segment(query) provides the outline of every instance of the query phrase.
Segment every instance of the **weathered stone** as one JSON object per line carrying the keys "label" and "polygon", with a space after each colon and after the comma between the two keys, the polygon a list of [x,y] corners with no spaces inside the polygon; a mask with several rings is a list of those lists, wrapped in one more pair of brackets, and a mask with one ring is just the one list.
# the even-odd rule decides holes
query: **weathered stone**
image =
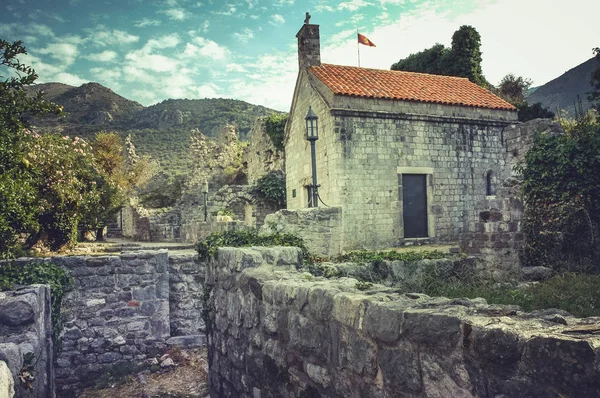
{"label": "weathered stone", "polygon": [[12,300],[8,302],[0,305],[0,324],[11,326],[25,325],[34,321],[35,312],[32,304],[21,300]]}
{"label": "weathered stone", "polygon": [[12,398],[15,394],[14,387],[14,382],[13,377],[8,367],[4,361],[0,361],[0,397]]}
{"label": "weathered stone", "polygon": [[548,279],[554,275],[555,271],[551,268],[540,266],[535,266],[533,267],[521,267],[521,273],[522,279],[528,281],[542,281]]}

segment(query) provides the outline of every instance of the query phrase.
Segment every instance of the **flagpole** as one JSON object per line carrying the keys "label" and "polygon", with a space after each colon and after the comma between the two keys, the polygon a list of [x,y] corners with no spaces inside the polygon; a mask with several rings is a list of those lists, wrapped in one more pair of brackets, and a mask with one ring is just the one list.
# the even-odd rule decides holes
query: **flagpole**
{"label": "flagpole", "polygon": [[357,33],[357,44],[358,60],[358,67],[360,67],[360,44],[358,38],[358,28],[356,29]]}

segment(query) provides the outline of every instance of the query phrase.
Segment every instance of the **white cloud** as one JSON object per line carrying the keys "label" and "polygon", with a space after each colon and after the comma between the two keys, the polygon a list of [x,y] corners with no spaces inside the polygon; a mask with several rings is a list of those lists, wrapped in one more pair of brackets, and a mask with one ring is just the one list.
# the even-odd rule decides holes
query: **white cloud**
{"label": "white cloud", "polygon": [[117,81],[122,77],[122,72],[117,69],[108,69],[97,67],[89,69],[91,74],[97,79],[108,84],[112,88]]}
{"label": "white cloud", "polygon": [[228,16],[233,15],[237,10],[238,9],[234,6],[235,5],[227,4],[227,11],[215,12],[215,14],[219,15]]}
{"label": "white cloud", "polygon": [[355,11],[372,4],[362,0],[351,0],[349,1],[340,3],[337,8],[338,10],[342,10],[346,9],[350,11]]}
{"label": "white cloud", "polygon": [[93,29],[88,29],[88,37],[85,39],[98,46],[111,46],[135,43],[139,41],[139,36],[133,35],[121,30],[113,29],[114,30],[109,29],[102,25],[98,25]]}
{"label": "white cloud", "polygon": [[203,84],[196,88],[196,93],[199,98],[214,98],[222,96],[219,94],[222,90],[219,86],[213,83],[209,83],[207,84]]}
{"label": "white cloud", "polygon": [[188,14],[184,9],[180,8],[171,8],[169,9],[158,11],[166,15],[172,20],[179,21],[187,19],[189,16]]}
{"label": "white cloud", "polygon": [[131,52],[125,56],[126,59],[133,62],[133,65],[138,67],[138,68],[155,72],[172,72],[176,70],[178,65],[177,61],[167,56],[156,54],[150,54],[141,50]]}
{"label": "white cloud", "polygon": [[222,46],[215,42],[209,39],[202,37],[195,37],[192,41],[196,44],[188,43],[186,47],[184,54],[186,56],[201,56],[210,58],[214,60],[221,60],[226,57],[228,52],[227,48]]}
{"label": "white cloud", "polygon": [[253,32],[250,28],[246,28],[239,32],[234,32],[232,36],[237,40],[242,43],[247,43],[247,42],[255,37]]}
{"label": "white cloud", "polygon": [[80,78],[80,77],[71,73],[65,72],[60,72],[54,76],[54,80],[63,83],[74,86],[79,86],[83,84],[88,82],[88,80]]}
{"label": "white cloud", "polygon": [[321,12],[325,11],[332,12],[336,10],[332,7],[333,6],[320,4],[315,6],[315,9],[317,12]]}
{"label": "white cloud", "polygon": [[46,25],[37,23],[30,23],[28,26],[27,30],[30,34],[39,36],[54,37],[54,33],[52,29]]}
{"label": "white cloud", "polygon": [[136,27],[140,27],[139,28],[150,26],[158,26],[162,23],[161,22],[160,20],[145,18],[144,18],[134,23],[135,28]]}
{"label": "white cloud", "polygon": [[226,65],[226,71],[229,72],[246,72],[246,70],[242,65],[235,63],[231,63]]}
{"label": "white cloud", "polygon": [[285,20],[283,16],[279,14],[273,14],[271,17],[271,24],[276,25],[281,25],[285,23]]}
{"label": "white cloud", "polygon": [[146,52],[150,52],[155,49],[160,49],[171,48],[177,46],[181,41],[177,34],[173,33],[173,34],[164,35],[156,39],[151,39],[143,46],[142,50]]}
{"label": "white cloud", "polygon": [[48,44],[45,48],[39,49],[36,52],[40,54],[44,54],[56,59],[59,60],[66,65],[70,65],[74,62],[77,57],[79,53],[77,48],[75,45],[68,43],[55,43]]}
{"label": "white cloud", "polygon": [[117,54],[115,51],[108,50],[98,53],[93,53],[86,56],[84,57],[92,61],[101,62],[109,62],[114,60],[117,58]]}
{"label": "white cloud", "polygon": [[292,5],[294,4],[294,0],[276,0],[274,4],[276,6],[281,6]]}

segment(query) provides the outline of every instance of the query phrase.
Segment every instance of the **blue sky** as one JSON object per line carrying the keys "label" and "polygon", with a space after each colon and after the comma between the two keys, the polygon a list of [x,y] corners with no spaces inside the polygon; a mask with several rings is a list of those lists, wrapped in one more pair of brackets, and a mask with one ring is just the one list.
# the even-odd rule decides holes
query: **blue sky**
{"label": "blue sky", "polygon": [[39,82],[55,81],[76,85],[91,81],[99,82],[127,98],[149,105],[170,98],[235,98],[285,111],[289,110],[297,71],[296,33],[302,24],[306,10],[312,14],[311,22],[321,26],[321,54],[323,62],[347,65],[357,65],[356,28],[378,46],[361,48],[361,66],[386,69],[399,59],[437,43],[449,45],[452,33],[463,24],[473,25],[482,36],[483,70],[489,81],[496,83],[509,72],[533,79],[535,85],[543,84],[591,57],[593,47],[600,46],[597,17],[600,13],[600,0],[572,0],[568,2],[552,0],[279,0],[93,0],[3,0],[0,6],[0,38],[7,40],[22,40],[30,53],[20,61],[33,65],[40,77]]}

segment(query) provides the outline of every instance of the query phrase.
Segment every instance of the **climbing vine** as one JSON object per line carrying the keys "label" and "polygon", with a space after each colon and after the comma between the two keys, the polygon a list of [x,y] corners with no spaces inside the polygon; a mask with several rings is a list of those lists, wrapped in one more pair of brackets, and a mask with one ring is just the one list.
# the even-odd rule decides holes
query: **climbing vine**
{"label": "climbing vine", "polygon": [[535,138],[533,147],[526,155],[525,164],[518,168],[523,177],[523,191],[526,207],[524,222],[524,231],[526,235],[526,242],[523,252],[523,261],[529,265],[544,265],[562,270],[594,272],[600,272],[600,265],[596,260],[600,254],[600,238],[599,234],[600,218],[600,132],[600,124],[592,114],[581,115],[578,120],[564,123],[566,135],[539,135]]}
{"label": "climbing vine", "polygon": [[267,117],[265,123],[266,133],[270,138],[272,143],[277,150],[282,151],[284,150],[284,136],[285,126],[287,122],[288,118],[288,114],[274,114]]}
{"label": "climbing vine", "polygon": [[257,181],[253,191],[254,195],[267,204],[274,206],[280,209],[286,207],[286,188],[285,175],[280,171],[273,171],[257,180]]}

